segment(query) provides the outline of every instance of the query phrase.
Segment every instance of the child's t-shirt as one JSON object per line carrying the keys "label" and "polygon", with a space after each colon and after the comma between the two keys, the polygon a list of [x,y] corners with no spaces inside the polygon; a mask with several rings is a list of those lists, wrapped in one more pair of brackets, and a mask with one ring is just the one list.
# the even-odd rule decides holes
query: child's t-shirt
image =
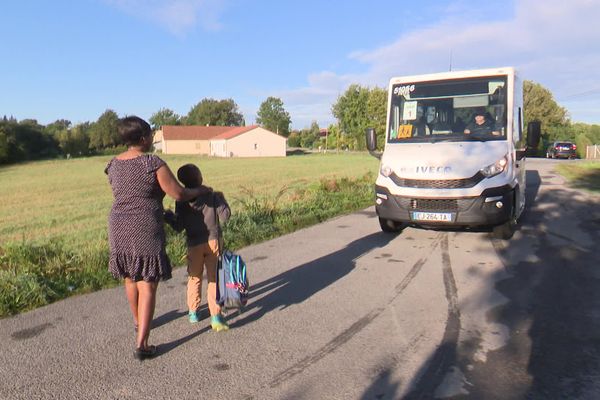
{"label": "child's t-shirt", "polygon": [[187,245],[189,247],[208,242],[210,240],[218,240],[221,233],[219,230],[220,223],[225,223],[229,219],[231,212],[228,204],[225,199],[223,194],[219,192],[213,192],[198,197],[191,201],[176,201],[175,219],[167,222],[177,231],[185,230]]}

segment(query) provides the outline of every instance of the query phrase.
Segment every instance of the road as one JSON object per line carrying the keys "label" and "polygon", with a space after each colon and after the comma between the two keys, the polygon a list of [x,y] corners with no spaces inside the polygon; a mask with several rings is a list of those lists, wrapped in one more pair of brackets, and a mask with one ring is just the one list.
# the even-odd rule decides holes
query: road
{"label": "road", "polygon": [[185,306],[185,269],[176,269],[172,280],[160,284],[151,342],[159,345],[159,357],[139,363],[132,357],[134,330],[122,287],[74,297],[0,322],[0,399],[434,399],[600,399],[600,250],[600,198],[567,188],[553,169],[560,160],[528,160],[528,208],[518,231],[510,241],[493,240],[489,233],[423,230],[408,227],[400,236],[380,233],[373,207],[239,251],[249,265],[252,284],[251,301],[242,315],[230,315],[231,331],[224,333],[211,332],[207,318],[193,326],[187,322]]}

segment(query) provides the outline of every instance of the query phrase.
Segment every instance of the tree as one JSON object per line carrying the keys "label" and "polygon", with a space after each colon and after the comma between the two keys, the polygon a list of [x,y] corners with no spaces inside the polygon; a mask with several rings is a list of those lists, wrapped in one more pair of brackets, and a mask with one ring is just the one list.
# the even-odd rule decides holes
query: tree
{"label": "tree", "polygon": [[328,128],[327,149],[336,149],[338,152],[344,144],[343,137],[340,133],[340,130],[338,126],[334,124],[330,124]]}
{"label": "tree", "polygon": [[90,123],[84,123],[76,126],[71,129],[65,129],[61,131],[56,135],[58,142],[63,154],[73,156],[78,156],[87,155],[89,152],[89,138],[87,132],[89,129]]}
{"label": "tree", "polygon": [[231,99],[217,101],[217,100],[210,98],[206,98],[202,100],[190,110],[186,118],[186,125],[201,125],[224,126],[244,126],[244,120],[243,116],[238,110],[237,104]]}
{"label": "tree", "polygon": [[0,164],[8,163],[9,161],[9,145],[7,136],[3,129],[4,128],[0,126]]}
{"label": "tree", "polygon": [[93,149],[102,149],[110,147],[114,147],[121,143],[117,130],[118,115],[112,110],[108,109],[99,117],[98,121],[92,124],[89,131],[89,140],[90,138],[89,146]]}
{"label": "tree", "polygon": [[529,121],[540,121],[542,129],[542,139],[538,151],[543,152],[550,143],[556,140],[560,140],[575,139],[574,134],[572,138],[566,135],[570,124],[567,110],[556,103],[551,92],[540,84],[526,80],[523,84],[523,108],[525,127]]}
{"label": "tree", "polygon": [[162,108],[150,117],[149,121],[155,131],[156,130],[161,129],[162,126],[169,125],[181,125],[181,116],[177,114],[172,110],[167,108]]}
{"label": "tree", "polygon": [[337,101],[332,107],[332,113],[337,120],[342,133],[349,136],[348,144],[351,148],[358,149],[363,149],[366,147],[365,138],[365,130],[369,127],[375,127],[383,135],[385,129],[386,98],[385,91],[379,88],[369,89],[353,83],[344,94],[338,97]]}
{"label": "tree", "polygon": [[284,136],[289,137],[289,127],[291,123],[291,119],[288,112],[284,108],[282,100],[274,97],[268,97],[260,106],[257,115],[256,122],[265,128]]}
{"label": "tree", "polygon": [[523,86],[524,108],[525,122],[536,120],[540,121],[543,127],[567,126],[570,123],[567,110],[556,103],[551,92],[538,83],[525,80]]}
{"label": "tree", "polygon": [[53,136],[57,135],[60,132],[68,129],[71,125],[71,121],[65,119],[61,119],[45,126],[45,132]]}
{"label": "tree", "polygon": [[44,127],[38,124],[36,120],[27,119],[20,122],[10,120],[0,121],[0,162],[7,163],[53,157],[59,154],[58,144],[54,138],[44,132]]}
{"label": "tree", "polygon": [[300,146],[304,148],[313,148],[316,141],[318,141],[320,128],[317,122],[313,121],[311,124],[310,128],[301,130],[299,137],[300,139]]}
{"label": "tree", "polygon": [[301,139],[300,132],[296,131],[292,131],[288,137],[288,143],[287,143],[289,147],[300,147],[301,145]]}
{"label": "tree", "polygon": [[376,87],[370,90],[368,100],[367,107],[369,122],[369,126],[376,129],[378,148],[382,150],[385,143],[385,136],[387,112],[387,90]]}

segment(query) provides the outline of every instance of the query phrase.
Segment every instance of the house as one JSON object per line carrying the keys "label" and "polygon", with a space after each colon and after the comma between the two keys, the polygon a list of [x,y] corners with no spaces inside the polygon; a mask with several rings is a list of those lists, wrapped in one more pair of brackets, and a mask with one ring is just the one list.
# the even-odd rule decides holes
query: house
{"label": "house", "polygon": [[256,125],[242,127],[212,126],[163,126],[161,130],[156,131],[154,138],[154,148],[164,154],[190,154],[207,155],[221,157],[284,157],[286,154],[287,138]]}

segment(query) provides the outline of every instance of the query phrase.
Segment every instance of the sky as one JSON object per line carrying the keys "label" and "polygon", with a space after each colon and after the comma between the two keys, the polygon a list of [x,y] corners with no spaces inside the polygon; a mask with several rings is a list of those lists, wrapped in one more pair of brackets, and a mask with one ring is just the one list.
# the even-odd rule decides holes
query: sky
{"label": "sky", "polygon": [[234,99],[248,124],[254,124],[259,105],[270,96],[281,98],[296,130],[307,127],[315,120],[322,128],[336,122],[330,108],[351,84],[386,88],[391,77],[456,70],[515,66],[522,78],[539,83],[551,91],[556,101],[568,110],[572,122],[600,123],[600,0],[438,0],[382,0],[372,1],[282,0],[25,0],[3,2],[0,29],[0,115],[36,119],[44,126],[58,119],[68,119],[74,124],[96,120],[108,108],[120,115],[137,115],[146,119],[163,107],[185,116],[203,98]]}

